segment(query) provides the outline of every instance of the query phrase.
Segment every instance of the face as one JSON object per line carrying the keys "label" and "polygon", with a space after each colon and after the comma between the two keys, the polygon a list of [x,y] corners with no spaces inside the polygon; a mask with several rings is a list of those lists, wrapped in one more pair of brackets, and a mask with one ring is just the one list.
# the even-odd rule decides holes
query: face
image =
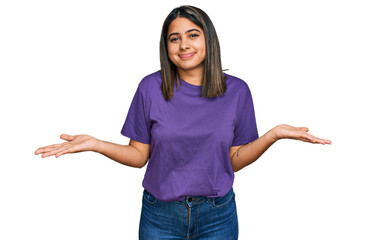
{"label": "face", "polygon": [[185,18],[177,18],[169,24],[167,37],[168,55],[170,59],[177,67],[179,71],[189,71],[198,69],[202,71],[204,66],[203,62],[205,58],[206,54],[205,38],[203,30],[198,26],[189,20]]}

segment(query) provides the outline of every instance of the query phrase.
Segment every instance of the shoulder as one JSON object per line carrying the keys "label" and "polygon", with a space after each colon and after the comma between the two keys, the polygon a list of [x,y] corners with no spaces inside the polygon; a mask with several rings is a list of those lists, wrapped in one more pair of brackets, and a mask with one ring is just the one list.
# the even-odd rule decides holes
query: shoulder
{"label": "shoulder", "polygon": [[140,81],[139,86],[140,91],[145,92],[149,90],[151,91],[152,90],[156,88],[157,85],[160,89],[160,86],[162,81],[161,76],[160,70],[158,71],[157,71],[148,75],[147,75]]}
{"label": "shoulder", "polygon": [[242,91],[246,92],[250,92],[250,90],[248,84],[242,79],[226,73],[223,74],[227,77],[226,82],[228,89],[231,89],[235,91],[236,92],[242,92]]}

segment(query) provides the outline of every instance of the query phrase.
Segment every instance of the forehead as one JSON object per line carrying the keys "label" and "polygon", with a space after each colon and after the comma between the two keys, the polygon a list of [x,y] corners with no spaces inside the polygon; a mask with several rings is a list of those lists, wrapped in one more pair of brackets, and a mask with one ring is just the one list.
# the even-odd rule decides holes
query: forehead
{"label": "forehead", "polygon": [[168,35],[174,32],[182,34],[191,29],[197,29],[201,31],[203,34],[203,30],[197,25],[188,19],[186,18],[181,17],[174,19],[170,24],[168,30]]}

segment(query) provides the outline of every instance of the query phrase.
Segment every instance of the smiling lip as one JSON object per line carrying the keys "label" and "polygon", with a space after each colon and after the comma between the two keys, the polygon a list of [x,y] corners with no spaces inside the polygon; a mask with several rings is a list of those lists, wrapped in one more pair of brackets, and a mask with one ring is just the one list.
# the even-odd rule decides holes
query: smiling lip
{"label": "smiling lip", "polygon": [[194,56],[195,53],[188,53],[186,54],[181,54],[178,56],[182,59],[188,59]]}

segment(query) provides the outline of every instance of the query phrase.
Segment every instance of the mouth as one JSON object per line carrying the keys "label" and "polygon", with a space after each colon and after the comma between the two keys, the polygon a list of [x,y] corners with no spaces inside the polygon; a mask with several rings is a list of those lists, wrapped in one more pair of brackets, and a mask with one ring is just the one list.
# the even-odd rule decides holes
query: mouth
{"label": "mouth", "polygon": [[193,57],[195,53],[188,53],[186,54],[179,54],[179,57],[182,59],[188,59]]}

